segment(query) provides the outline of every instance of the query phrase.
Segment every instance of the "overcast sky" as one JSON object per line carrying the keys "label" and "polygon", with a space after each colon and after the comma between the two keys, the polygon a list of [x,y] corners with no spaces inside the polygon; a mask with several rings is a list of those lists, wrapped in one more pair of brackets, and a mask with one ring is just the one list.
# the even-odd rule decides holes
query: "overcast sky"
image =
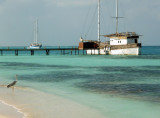
{"label": "overcast sky", "polygon": [[[43,45],[54,46],[77,46],[79,42],[79,38],[82,36],[92,40],[97,40],[97,0],[0,0],[0,46],[28,46],[33,40],[33,24],[35,19],[38,18],[39,22],[39,35],[40,41]],[[132,31],[142,35],[141,40],[144,45],[160,45],[160,0],[119,0],[119,15],[125,18],[119,20],[119,31],[127,32],[128,31]],[[115,20],[111,17],[115,17],[115,0],[101,0],[101,34],[107,34],[115,32]],[[105,40],[102,36],[102,40]]]}

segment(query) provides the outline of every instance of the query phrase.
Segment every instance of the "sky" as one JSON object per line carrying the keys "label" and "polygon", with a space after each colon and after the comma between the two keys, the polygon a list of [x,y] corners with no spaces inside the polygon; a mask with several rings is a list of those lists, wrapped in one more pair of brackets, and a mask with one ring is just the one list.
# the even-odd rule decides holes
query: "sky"
{"label": "sky", "polygon": [[[38,18],[39,23],[38,27],[39,31],[39,42],[44,46],[78,46],[79,40],[81,36],[89,40],[97,40],[97,0],[0,0],[0,46],[29,46],[33,41],[33,27],[34,21]],[[160,10],[160,0],[119,0],[119,16],[123,17],[125,18],[119,19],[119,32],[127,32],[131,31],[136,32],[141,35],[140,42],[142,42],[142,45],[152,46],[153,45],[160,46]],[[115,32],[115,19],[111,18],[115,16],[115,0],[101,0],[101,35],[109,34]],[[102,41],[108,40],[101,37]]]}

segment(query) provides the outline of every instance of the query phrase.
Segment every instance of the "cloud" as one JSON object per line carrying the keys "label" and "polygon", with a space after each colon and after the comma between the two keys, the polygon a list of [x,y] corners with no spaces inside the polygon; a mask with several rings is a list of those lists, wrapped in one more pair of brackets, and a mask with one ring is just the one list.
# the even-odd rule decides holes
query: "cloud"
{"label": "cloud", "polygon": [[[29,45],[33,39],[32,35],[33,27],[33,22],[38,16],[39,20],[39,27],[41,40],[44,45],[78,45],[79,38],[81,35],[83,27],[88,30],[92,22],[95,21],[93,31],[95,28],[95,32],[92,36],[97,38],[97,23],[97,0],[0,0],[0,41],[0,45]],[[127,19],[130,22],[128,26],[131,24],[134,26],[135,31],[145,36],[145,44],[151,44],[150,39],[154,36],[153,43],[158,45],[160,45],[158,33],[160,30],[160,13],[159,15],[160,7],[160,0],[149,1],[151,0],[119,0],[119,5],[120,13],[119,15],[126,18],[120,20],[119,24]],[[108,30],[116,31],[114,26],[116,22],[110,17],[115,16],[115,0],[101,0],[101,7],[102,9],[101,20],[103,20],[101,23],[101,27],[105,26],[105,33],[108,33]],[[86,16],[88,17],[88,21],[86,24]],[[106,16],[109,19],[105,19]],[[87,16],[88,12],[90,14]],[[95,15],[92,14],[95,13]]]}

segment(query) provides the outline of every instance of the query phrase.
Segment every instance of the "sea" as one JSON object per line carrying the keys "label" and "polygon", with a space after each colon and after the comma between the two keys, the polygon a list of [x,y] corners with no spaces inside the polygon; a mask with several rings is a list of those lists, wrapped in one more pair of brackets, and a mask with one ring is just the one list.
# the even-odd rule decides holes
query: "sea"
{"label": "sea", "polygon": [[[59,51],[50,52],[50,55],[46,56],[45,52],[41,51],[35,52],[35,56],[31,56],[29,52],[19,52],[19,56],[15,56],[14,52],[3,52],[3,56],[0,56],[0,85],[6,85],[15,80],[15,75],[18,74],[18,81],[16,85],[17,87],[28,88],[49,95],[54,95],[59,96],[63,98],[71,100],[75,102],[89,107],[94,109],[107,118],[160,118],[160,46],[143,46],[141,50],[141,55],[137,56],[117,55],[118,56],[108,55],[85,55],[81,54],[79,55],[67,53],[62,55]],[[45,100],[41,101],[44,107],[49,110],[51,108],[44,104]],[[43,116],[47,118],[52,118],[54,115],[47,116]],[[49,103],[54,102],[54,100],[48,100]],[[37,101],[40,99],[36,97]],[[10,48],[16,48],[15,46]]]}

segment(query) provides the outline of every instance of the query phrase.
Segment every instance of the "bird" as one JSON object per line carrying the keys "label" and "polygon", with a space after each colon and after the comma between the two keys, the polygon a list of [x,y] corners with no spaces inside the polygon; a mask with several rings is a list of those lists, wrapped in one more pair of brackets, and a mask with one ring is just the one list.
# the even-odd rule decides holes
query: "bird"
{"label": "bird", "polygon": [[16,81],[14,81],[8,85],[7,84],[7,88],[9,88],[13,86],[13,88],[16,83],[17,83],[18,79],[18,75],[16,75]]}

